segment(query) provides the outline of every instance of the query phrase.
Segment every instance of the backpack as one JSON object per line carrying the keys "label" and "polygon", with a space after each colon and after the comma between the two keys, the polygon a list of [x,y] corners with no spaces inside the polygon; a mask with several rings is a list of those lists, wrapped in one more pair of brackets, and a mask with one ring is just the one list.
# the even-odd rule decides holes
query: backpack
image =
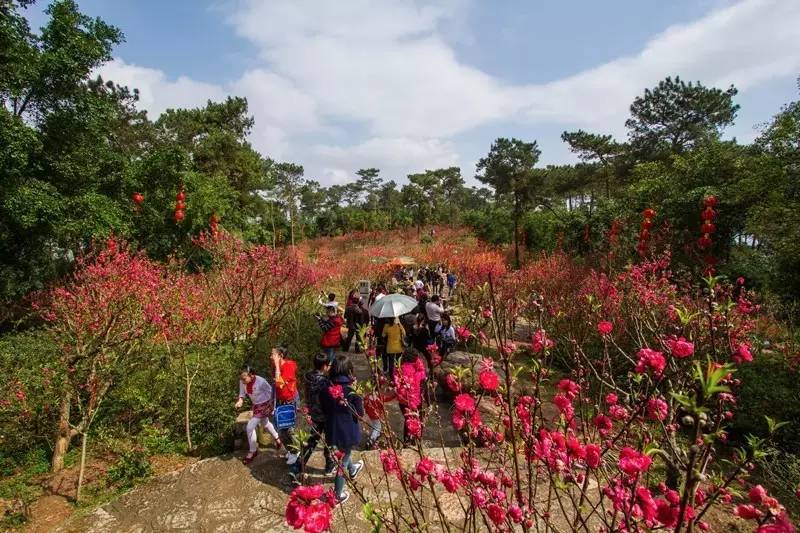
{"label": "backpack", "polygon": [[281,430],[292,428],[296,425],[296,408],[294,403],[289,403],[276,406],[274,414],[276,429]]}

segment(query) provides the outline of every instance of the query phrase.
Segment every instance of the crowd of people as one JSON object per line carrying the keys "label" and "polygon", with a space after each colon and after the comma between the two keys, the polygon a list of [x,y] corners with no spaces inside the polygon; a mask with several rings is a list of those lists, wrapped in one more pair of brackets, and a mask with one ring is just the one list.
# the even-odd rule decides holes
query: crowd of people
{"label": "crowd of people", "polygon": [[[396,401],[404,418],[403,441],[408,444],[421,437],[423,405],[431,401],[427,393],[428,370],[455,348],[456,335],[447,307],[456,290],[457,278],[442,265],[428,268],[399,268],[387,283],[380,283],[364,295],[356,289],[350,291],[342,307],[334,293],[320,295],[319,303],[324,312],[315,314],[321,330],[320,353],[313,358],[313,368],[303,375],[302,409],[297,362],[291,359],[285,346],[274,347],[271,354],[272,382],[257,374],[248,366],[241,368],[237,410],[248,397],[252,405],[252,417],[246,426],[249,451],[243,460],[248,465],[258,454],[257,428],[261,426],[272,436],[277,450],[286,449],[286,461],[292,481],[302,483],[307,462],[320,443],[323,447],[326,476],[334,475],[334,492],[339,504],[351,496],[345,487],[347,475],[353,481],[364,467],[363,461],[352,461],[352,451],[362,444],[361,423],[368,427],[365,449],[371,449],[381,439],[387,403]],[[417,304],[399,316],[376,317],[369,312],[375,303],[390,293],[387,284],[393,293],[406,294]],[[357,353],[366,352],[380,361],[380,368],[375,368],[370,384],[357,392],[351,351]],[[298,411],[305,415],[309,437],[303,442],[294,442]]]}

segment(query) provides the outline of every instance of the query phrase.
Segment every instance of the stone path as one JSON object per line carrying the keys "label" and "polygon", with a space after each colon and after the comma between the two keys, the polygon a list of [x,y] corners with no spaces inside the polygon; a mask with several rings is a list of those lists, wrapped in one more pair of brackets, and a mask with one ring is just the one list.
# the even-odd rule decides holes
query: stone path
{"label": "stone path", "polygon": [[[252,464],[245,466],[240,460],[243,452],[203,460],[143,484],[114,501],[102,506],[86,516],[73,518],[56,531],[71,532],[86,531],[90,532],[215,531],[289,531],[284,522],[284,509],[292,488],[284,461],[274,449],[264,449]],[[441,446],[458,446],[460,439],[449,423],[450,405],[435,403],[422,439],[433,447],[432,456],[445,456]],[[362,502],[354,496],[345,505],[337,509],[335,530],[370,531],[361,511]],[[356,452],[367,464],[363,479],[383,475],[378,452]],[[331,483],[333,478],[326,478],[322,471],[324,461],[321,453],[315,453],[309,463],[310,483]],[[380,486],[378,493],[365,494],[368,501],[387,502],[390,491],[395,498],[400,496],[399,487],[386,488],[385,484],[366,481],[358,486]],[[402,435],[403,419],[396,402],[387,404],[387,412],[393,431]],[[363,354],[352,354],[358,380],[368,380],[370,376],[369,362]],[[442,500],[451,520],[456,520],[463,512],[457,499],[450,494]],[[414,450],[404,450],[408,462],[416,462],[419,458]],[[437,522],[439,517],[432,513],[430,522]]]}

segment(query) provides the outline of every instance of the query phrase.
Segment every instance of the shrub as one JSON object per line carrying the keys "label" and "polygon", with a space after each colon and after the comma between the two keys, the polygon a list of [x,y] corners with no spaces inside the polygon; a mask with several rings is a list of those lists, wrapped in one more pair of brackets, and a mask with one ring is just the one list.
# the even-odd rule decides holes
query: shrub
{"label": "shrub", "polygon": [[140,448],[135,448],[124,452],[118,457],[117,461],[108,471],[108,480],[114,485],[119,488],[128,488],[133,486],[136,482],[150,477],[153,473],[153,469],[144,451]]}

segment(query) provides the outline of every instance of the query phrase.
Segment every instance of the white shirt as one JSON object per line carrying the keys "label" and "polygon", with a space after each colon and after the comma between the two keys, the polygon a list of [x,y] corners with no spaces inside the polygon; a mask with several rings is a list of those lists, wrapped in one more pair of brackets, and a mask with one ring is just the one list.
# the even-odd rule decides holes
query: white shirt
{"label": "white shirt", "polygon": [[240,386],[239,397],[243,398],[248,395],[253,405],[255,405],[271,401],[273,400],[273,388],[262,376],[255,376],[254,379],[253,390],[252,394],[247,394],[247,393],[246,385],[240,381]]}
{"label": "white shirt", "polygon": [[433,302],[427,302],[425,308],[428,320],[435,322],[440,322],[441,318],[441,314],[444,313],[444,308]]}
{"label": "white shirt", "polygon": [[418,290],[424,288],[424,283],[423,281],[418,279],[418,280],[415,281],[413,285],[416,290]]}

